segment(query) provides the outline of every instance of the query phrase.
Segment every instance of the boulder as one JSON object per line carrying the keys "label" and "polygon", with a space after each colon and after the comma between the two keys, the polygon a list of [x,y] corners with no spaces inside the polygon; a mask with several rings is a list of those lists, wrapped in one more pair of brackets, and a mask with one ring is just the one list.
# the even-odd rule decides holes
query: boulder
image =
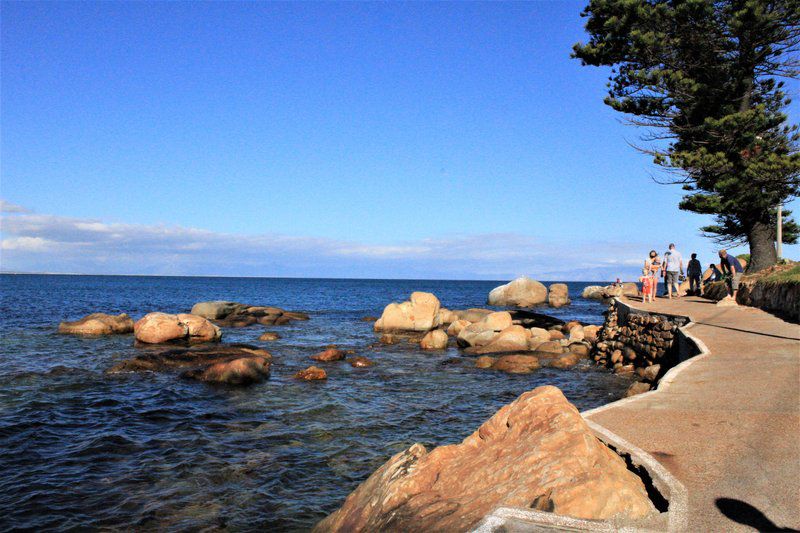
{"label": "boulder", "polygon": [[190,313],[208,319],[221,319],[242,309],[244,306],[235,302],[223,301],[208,301],[196,303],[192,308]]}
{"label": "boulder", "polygon": [[462,319],[458,319],[450,324],[447,330],[447,334],[450,336],[457,336],[461,331],[463,329],[471,324],[471,322]]}
{"label": "boulder", "polygon": [[559,330],[554,329],[549,331],[549,339],[553,341],[558,341],[566,338],[563,332]]}
{"label": "boulder", "polygon": [[507,284],[496,287],[489,293],[488,300],[489,305],[498,306],[507,306],[530,307],[547,302],[547,288],[539,282],[526,277],[520,277]]}
{"label": "boulder", "polygon": [[382,314],[381,318],[376,321],[374,327],[374,331],[428,331],[437,327],[442,323],[439,315],[440,303],[434,294],[422,292],[413,292],[409,301],[387,305]]}
{"label": "boulder", "polygon": [[585,344],[581,343],[574,343],[569,345],[569,352],[574,355],[580,358],[584,358],[590,356],[590,347]]}
{"label": "boulder", "polygon": [[103,313],[93,313],[75,321],[65,321],[60,323],[58,329],[58,333],[67,334],[93,336],[131,333],[134,329],[134,321],[125,313],[116,316]]}
{"label": "boulder", "polygon": [[502,312],[493,312],[484,316],[482,319],[463,328],[459,333],[457,337],[458,345],[463,348],[477,346],[484,346],[492,342],[499,332],[513,325],[511,314],[504,311]]}
{"label": "boulder", "polygon": [[364,368],[374,366],[375,364],[373,361],[363,356],[356,356],[347,360],[348,363],[355,368]]}
{"label": "boulder", "polygon": [[329,362],[344,360],[346,355],[344,351],[339,350],[335,348],[329,348],[311,357],[311,359],[322,362]]}
{"label": "boulder", "polygon": [[260,341],[272,341],[277,340],[281,337],[276,333],[272,332],[265,332],[257,338]]}
{"label": "boulder", "polygon": [[420,347],[425,350],[442,350],[447,348],[448,340],[448,335],[442,329],[437,329],[427,333],[420,342]]}
{"label": "boulder", "polygon": [[571,344],[578,342],[584,341],[585,335],[584,328],[579,325],[572,328],[569,332],[568,342]]}
{"label": "boulder", "polygon": [[395,455],[375,472],[346,499],[341,508],[320,522],[314,530],[319,532],[382,531],[471,531],[484,516],[498,506],[528,508],[532,505],[562,515],[599,520],[613,518],[640,519],[657,512],[650,501],[641,479],[628,470],[624,460],[596,438],[579,413],[556,387],[545,386],[526,393],[499,411],[460,444],[437,447],[429,452],[419,443]]}
{"label": "boulder", "polygon": [[179,341],[200,342],[218,341],[221,337],[221,329],[202,317],[189,314],[180,314],[176,315],[156,312],[146,315],[134,324],[134,332],[136,340],[143,343],[156,344]]}
{"label": "boulder", "polygon": [[550,331],[543,328],[535,327],[530,328],[531,333],[531,337],[535,339],[540,339],[544,341],[550,340]]}
{"label": "boulder", "polygon": [[[259,381],[269,374],[269,362],[272,357],[270,353],[257,347],[244,344],[223,345],[219,344],[207,344],[198,346],[164,349],[150,348],[132,358],[118,363],[107,371],[112,374],[143,371],[158,372],[177,370],[185,370],[184,377],[206,381],[242,385]],[[233,361],[240,361],[230,366]]]}
{"label": "boulder", "polygon": [[482,354],[527,351],[529,348],[529,341],[532,337],[530,330],[518,325],[511,325],[497,334],[490,343],[484,346],[467,348],[466,352],[472,354]]}
{"label": "boulder", "polygon": [[538,352],[553,354],[560,354],[564,352],[564,348],[559,341],[548,341],[538,345],[535,350]]}
{"label": "boulder", "polygon": [[580,357],[574,353],[567,353],[558,357],[548,360],[547,366],[555,368],[563,369],[570,368],[576,365],[579,361]]}
{"label": "boulder", "polygon": [[493,370],[497,370],[509,373],[530,373],[540,368],[541,366],[537,357],[532,355],[505,355],[498,358],[491,367]]}
{"label": "boulder", "polygon": [[561,283],[550,284],[548,296],[548,303],[551,307],[558,308],[570,304],[568,285]]}
{"label": "boulder", "polygon": [[592,299],[603,300],[603,292],[605,287],[601,286],[593,285],[584,288],[582,292],[582,297],[585,299]]}
{"label": "boulder", "polygon": [[487,356],[479,356],[475,361],[475,367],[482,369],[490,368],[494,363],[497,359],[495,357]]}
{"label": "boulder", "polygon": [[655,383],[657,379],[661,369],[661,365],[657,364],[653,364],[655,365],[650,365],[644,368],[642,376],[644,379],[652,383]]}
{"label": "boulder", "polygon": [[650,384],[642,382],[634,382],[627,390],[624,396],[625,398],[633,396],[646,392],[648,392],[651,388]]}
{"label": "boulder", "polygon": [[477,322],[481,320],[486,316],[494,311],[487,309],[473,308],[465,310],[459,310],[453,311],[460,320],[465,320],[472,323]]}
{"label": "boulder", "polygon": [[439,312],[439,317],[440,325],[448,325],[460,319],[458,315],[454,312],[445,308],[441,308]]}
{"label": "boulder", "polygon": [[321,380],[327,379],[327,374],[325,370],[321,368],[315,366],[311,366],[307,368],[298,372],[294,376],[293,378],[306,381]]}
{"label": "boulder", "polygon": [[184,377],[212,383],[222,383],[234,385],[246,385],[259,382],[267,378],[270,373],[270,362],[267,357],[251,356],[213,364],[207,368],[188,371],[183,374]]}
{"label": "boulder", "polygon": [[584,337],[586,341],[592,342],[596,342],[598,339],[598,333],[602,326],[594,325],[588,325],[583,327]]}

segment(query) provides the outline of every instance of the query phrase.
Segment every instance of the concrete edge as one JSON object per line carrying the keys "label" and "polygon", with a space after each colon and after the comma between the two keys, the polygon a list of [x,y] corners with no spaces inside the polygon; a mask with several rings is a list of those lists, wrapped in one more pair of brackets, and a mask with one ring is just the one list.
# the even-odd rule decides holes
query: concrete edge
{"label": "concrete edge", "polygon": [[[655,487],[669,502],[669,510],[661,515],[667,515],[667,531],[685,531],[688,525],[688,494],[682,483],[651,455],[601,425],[590,420],[587,417],[610,409],[636,402],[667,390],[682,372],[697,361],[705,358],[711,353],[707,346],[700,339],[688,332],[695,324],[691,317],[680,315],[670,315],[688,318],[688,323],[677,330],[697,347],[698,353],[686,359],[668,371],[659,382],[657,388],[651,391],[615,401],[599,407],[581,412],[588,425],[600,440],[615,447],[620,452],[629,454],[634,464],[643,467],[649,474]],[[646,524],[627,524],[611,521],[587,520],[524,508],[498,507],[486,516],[472,531],[476,533],[490,533],[502,527],[510,521],[519,521],[531,526],[531,530],[547,530],[558,529],[580,531],[632,531],[641,532],[654,530]],[[651,313],[615,298],[616,303],[643,313]]]}

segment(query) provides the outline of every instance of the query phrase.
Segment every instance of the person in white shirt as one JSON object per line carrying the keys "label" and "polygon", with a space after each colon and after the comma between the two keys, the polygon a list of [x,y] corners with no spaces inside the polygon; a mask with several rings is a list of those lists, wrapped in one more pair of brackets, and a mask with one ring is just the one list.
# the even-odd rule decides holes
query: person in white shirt
{"label": "person in white shirt", "polygon": [[680,298],[679,281],[679,276],[683,275],[684,270],[682,256],[675,248],[675,244],[671,243],[669,246],[669,251],[664,254],[664,274],[667,296],[672,300],[672,290],[675,289],[675,294],[676,298]]}

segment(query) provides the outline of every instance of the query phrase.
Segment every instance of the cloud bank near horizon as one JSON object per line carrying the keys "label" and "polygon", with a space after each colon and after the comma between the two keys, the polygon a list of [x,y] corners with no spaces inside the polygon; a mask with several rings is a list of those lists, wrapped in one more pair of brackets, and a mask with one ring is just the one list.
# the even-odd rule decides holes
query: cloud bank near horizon
{"label": "cloud bank near horizon", "polygon": [[636,276],[645,246],[635,243],[617,244],[609,242],[566,242],[514,233],[445,236],[400,243],[373,244],[355,241],[275,234],[239,235],[189,227],[119,223],[35,213],[26,208],[3,201],[0,205],[0,265],[3,271],[97,274],[201,275],[287,277],[401,278],[410,279],[509,279],[524,274],[544,280],[601,281],[623,276],[629,279]]}

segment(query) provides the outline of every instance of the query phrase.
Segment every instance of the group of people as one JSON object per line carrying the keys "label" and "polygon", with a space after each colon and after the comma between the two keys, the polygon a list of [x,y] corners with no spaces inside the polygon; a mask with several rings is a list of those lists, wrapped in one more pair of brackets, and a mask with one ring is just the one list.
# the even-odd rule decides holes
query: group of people
{"label": "group of people", "polygon": [[738,259],[723,249],[719,251],[720,263],[720,269],[714,264],[709,265],[710,275],[703,281],[703,270],[696,253],[691,253],[691,259],[687,262],[684,276],[684,261],[681,253],[676,249],[675,244],[671,242],[662,259],[655,250],[651,250],[648,257],[645,261],[641,277],[643,300],[653,302],[656,295],[659,276],[663,278],[665,287],[664,296],[672,299],[674,290],[675,298],[681,298],[680,284],[688,278],[689,284],[689,294],[701,295],[704,284],[722,280],[726,281],[729,295],[735,302],[743,269]]}

